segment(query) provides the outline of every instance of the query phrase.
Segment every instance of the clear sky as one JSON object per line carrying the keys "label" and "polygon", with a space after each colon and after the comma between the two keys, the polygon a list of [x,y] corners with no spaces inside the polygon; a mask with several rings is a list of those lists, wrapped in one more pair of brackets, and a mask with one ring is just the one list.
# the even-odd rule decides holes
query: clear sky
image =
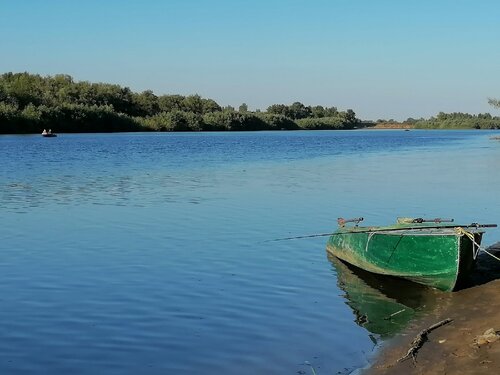
{"label": "clear sky", "polygon": [[500,97],[500,0],[262,0],[81,0],[0,0],[0,72],[23,71],[45,75],[64,73],[72,75],[75,80],[116,83],[138,91],[151,89],[157,94],[198,94],[216,100],[219,104],[237,106],[245,101],[251,109],[264,109],[271,104],[299,101],[307,105],[336,106],[340,109],[352,108],[362,119],[428,117],[439,112],[499,112],[487,104],[487,97]]}

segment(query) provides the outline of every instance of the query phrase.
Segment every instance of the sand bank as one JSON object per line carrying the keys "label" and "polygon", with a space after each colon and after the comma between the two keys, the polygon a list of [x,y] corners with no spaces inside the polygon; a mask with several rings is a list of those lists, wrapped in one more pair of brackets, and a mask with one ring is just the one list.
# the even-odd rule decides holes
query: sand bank
{"label": "sand bank", "polygon": [[[437,309],[421,320],[413,323],[406,331],[394,339],[383,348],[379,356],[371,368],[363,373],[368,375],[391,374],[493,374],[500,373],[500,339],[493,342],[488,342],[479,337],[492,328],[495,332],[500,332],[500,262],[483,253],[478,261],[478,266],[475,272],[470,276],[470,287],[457,292],[443,294],[441,303]],[[398,359],[405,355],[413,339],[424,329],[446,318],[450,318],[454,321],[429,333],[428,339],[418,352],[415,365],[411,359],[398,363]],[[500,258],[500,244],[497,244],[488,249]]]}

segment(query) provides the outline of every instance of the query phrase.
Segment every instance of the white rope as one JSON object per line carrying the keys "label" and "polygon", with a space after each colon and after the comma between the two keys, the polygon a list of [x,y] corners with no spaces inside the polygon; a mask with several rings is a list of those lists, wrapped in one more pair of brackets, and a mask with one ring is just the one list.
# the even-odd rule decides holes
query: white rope
{"label": "white rope", "polygon": [[481,250],[492,257],[499,261],[500,261],[500,258],[496,256],[485,249],[483,247]]}
{"label": "white rope", "polygon": [[368,235],[367,244],[366,242],[365,251],[366,252],[368,251],[368,247],[371,239],[376,233],[377,235],[377,232],[370,232]]}
{"label": "white rope", "polygon": [[455,229],[458,235],[465,235],[472,241],[473,245],[473,259],[475,260],[480,250],[481,251],[482,251],[499,261],[500,261],[500,258],[491,253],[475,241],[475,237],[472,233],[465,230],[461,227],[460,227],[455,228]]}

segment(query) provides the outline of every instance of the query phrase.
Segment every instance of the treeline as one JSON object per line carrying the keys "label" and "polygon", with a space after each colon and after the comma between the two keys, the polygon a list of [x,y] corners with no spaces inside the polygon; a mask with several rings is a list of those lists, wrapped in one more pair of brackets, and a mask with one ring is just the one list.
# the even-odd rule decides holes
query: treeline
{"label": "treeline", "polygon": [[222,107],[212,99],[203,98],[198,95],[164,95],[158,96],[149,90],[139,93],[133,92],[129,88],[114,84],[75,81],[68,75],[43,76],[26,73],[5,73],[0,76],[0,133],[39,133],[43,128],[51,129],[55,132],[107,132],[130,131],[218,131],[322,129],[352,129],[360,124],[353,110],[339,111],[334,107],[326,108],[319,106],[306,106],[298,102],[288,105],[277,104],[271,106],[264,112],[259,111],[251,112],[244,103],[236,110],[230,106]]}
{"label": "treeline", "polygon": [[375,124],[375,128],[408,127],[420,129],[500,129],[500,117],[492,115],[488,113],[478,114],[477,115],[459,112],[449,113],[440,112],[439,114],[428,119],[420,118],[421,119],[408,118],[407,120],[399,122],[392,119],[386,120],[378,119]]}
{"label": "treeline", "polygon": [[500,117],[492,115],[488,113],[474,115],[472,114],[456,112],[452,113],[446,113],[440,112],[437,116],[426,119],[415,120],[413,124],[415,128],[430,129],[430,128],[435,129],[500,129]]}

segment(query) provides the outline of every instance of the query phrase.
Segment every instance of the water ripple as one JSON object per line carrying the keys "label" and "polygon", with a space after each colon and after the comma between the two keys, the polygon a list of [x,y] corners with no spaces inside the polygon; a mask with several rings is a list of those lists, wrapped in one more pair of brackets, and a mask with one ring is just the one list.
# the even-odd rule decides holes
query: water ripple
{"label": "water ripple", "polygon": [[[336,266],[325,254],[325,237],[302,241],[266,241],[283,237],[332,231],[337,216],[365,216],[372,224],[384,224],[399,215],[455,216],[457,220],[497,221],[499,173],[495,173],[500,150],[488,143],[486,132],[261,132],[257,133],[65,135],[49,140],[38,137],[0,137],[0,205],[2,221],[0,252],[0,373],[150,374],[293,373],[310,370],[304,363],[308,360],[319,373],[332,373],[365,365],[365,355],[385,333],[359,321],[363,314],[346,285],[353,285],[386,309],[411,303],[373,281]],[[431,301],[433,294],[418,289],[412,300]]]}

